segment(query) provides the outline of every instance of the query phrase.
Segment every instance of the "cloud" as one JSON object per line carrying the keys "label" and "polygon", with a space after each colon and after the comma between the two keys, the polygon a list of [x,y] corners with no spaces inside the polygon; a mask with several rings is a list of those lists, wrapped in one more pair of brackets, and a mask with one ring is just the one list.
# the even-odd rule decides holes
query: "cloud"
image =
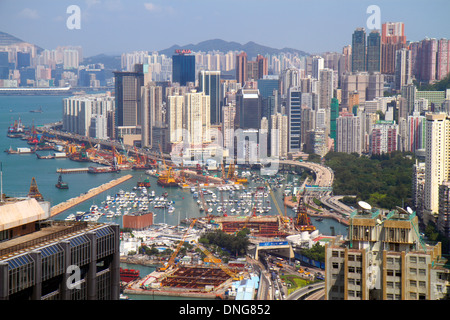
{"label": "cloud", "polygon": [[152,3],[144,3],[144,5],[145,9],[151,12],[159,12],[161,11],[161,7],[158,6]]}
{"label": "cloud", "polygon": [[170,6],[160,6],[153,3],[144,3],[144,6],[147,11],[154,13],[162,13],[164,12],[170,14],[174,14],[175,12],[174,8]]}
{"label": "cloud", "polygon": [[39,14],[38,14],[37,10],[28,8],[24,8],[20,13],[19,11],[19,16],[28,19],[34,19],[34,20],[39,18]]}

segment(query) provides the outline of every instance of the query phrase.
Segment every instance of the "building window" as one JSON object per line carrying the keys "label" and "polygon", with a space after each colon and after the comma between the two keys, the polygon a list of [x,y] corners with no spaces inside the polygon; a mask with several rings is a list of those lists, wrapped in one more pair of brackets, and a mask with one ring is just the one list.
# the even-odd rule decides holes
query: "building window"
{"label": "building window", "polygon": [[332,252],[332,257],[338,257],[339,256],[339,252],[334,250]]}
{"label": "building window", "polygon": [[335,269],[339,269],[339,263],[335,262],[332,263],[332,268]]}
{"label": "building window", "polygon": [[410,259],[410,263],[417,263],[417,257],[413,256],[411,256]]}
{"label": "building window", "polygon": [[348,257],[348,261],[355,261],[355,255],[349,255]]}
{"label": "building window", "polygon": [[426,276],[426,269],[419,269],[419,275],[422,276]]}
{"label": "building window", "polygon": [[415,287],[413,288],[417,287],[417,282],[414,280],[410,280],[410,287]]}
{"label": "building window", "polygon": [[415,275],[417,274],[417,269],[415,268],[410,268],[410,274]]}
{"label": "building window", "polygon": [[349,267],[348,270],[349,273],[354,273],[355,271],[355,267]]}

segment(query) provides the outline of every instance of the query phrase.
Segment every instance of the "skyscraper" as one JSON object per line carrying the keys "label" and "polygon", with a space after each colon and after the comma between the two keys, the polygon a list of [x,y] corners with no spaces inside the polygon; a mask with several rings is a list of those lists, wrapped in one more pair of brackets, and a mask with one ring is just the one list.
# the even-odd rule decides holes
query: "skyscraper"
{"label": "skyscraper", "polygon": [[198,77],[199,83],[199,91],[206,93],[204,94],[210,97],[210,118],[211,124],[217,124],[221,123],[221,115],[222,117],[221,108],[220,80],[221,72],[219,71],[209,71],[201,70]]}
{"label": "skyscraper", "polygon": [[366,33],[364,28],[357,28],[354,32],[352,36],[352,72],[362,72],[366,71]]}
{"label": "skyscraper", "polygon": [[339,116],[339,103],[337,98],[333,98],[331,101],[330,110],[330,138],[334,140],[335,142],[335,151],[336,149],[337,129],[337,119]]}
{"label": "skyscraper", "polygon": [[381,38],[380,34],[378,30],[374,30],[370,32],[367,38],[367,72],[381,72]]}
{"label": "skyscraper", "polygon": [[301,151],[301,117],[302,95],[301,90],[297,87],[289,87],[288,93],[287,114],[289,118],[288,135],[288,148],[289,152],[296,152]]}
{"label": "skyscraper", "polygon": [[235,127],[243,129],[259,129],[261,121],[261,97],[258,89],[240,89],[236,95],[236,110]]}
{"label": "skyscraper", "polygon": [[181,53],[172,56],[172,82],[181,84],[179,86],[186,86],[187,82],[195,82],[195,56],[187,54]]}
{"label": "skyscraper", "polygon": [[244,52],[239,53],[241,54],[236,55],[236,78],[237,82],[241,83],[242,87],[247,80],[247,54]]}
{"label": "skyscraper", "polygon": [[117,130],[121,127],[136,127],[141,126],[141,117],[142,113],[141,104],[141,87],[145,86],[150,80],[150,75],[148,72],[148,65],[136,64],[134,72],[120,72],[118,71],[114,72],[115,82],[115,102],[116,106],[115,111],[116,111],[115,118]]}

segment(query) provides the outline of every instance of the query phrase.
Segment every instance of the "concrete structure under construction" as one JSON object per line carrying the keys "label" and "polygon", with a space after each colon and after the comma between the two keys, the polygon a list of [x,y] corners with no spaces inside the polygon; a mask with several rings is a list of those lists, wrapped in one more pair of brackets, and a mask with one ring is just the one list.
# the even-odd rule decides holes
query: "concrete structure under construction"
{"label": "concrete structure under construction", "polygon": [[240,231],[245,228],[248,228],[253,236],[272,238],[277,237],[284,237],[288,234],[283,222],[280,216],[249,216],[245,217],[235,216],[229,216],[227,217],[218,217],[214,219],[214,223],[219,225],[219,228],[226,233],[233,234]]}
{"label": "concrete structure under construction", "polygon": [[50,221],[50,210],[49,206],[33,198],[9,199],[0,204],[0,300],[119,300],[119,225],[80,222]]}
{"label": "concrete structure under construction", "polygon": [[350,218],[349,233],[346,240],[337,238],[325,246],[325,263],[326,267],[325,286],[325,299],[330,300],[434,300],[445,299],[448,295],[450,273],[447,260],[442,257],[441,244],[425,244],[418,231],[418,218],[415,213],[397,209],[384,216],[379,210],[365,210],[353,213]]}

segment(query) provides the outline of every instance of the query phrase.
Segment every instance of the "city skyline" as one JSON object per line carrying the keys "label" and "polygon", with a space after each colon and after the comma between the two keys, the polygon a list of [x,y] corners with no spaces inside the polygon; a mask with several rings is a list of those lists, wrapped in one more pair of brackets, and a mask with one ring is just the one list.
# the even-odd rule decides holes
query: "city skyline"
{"label": "city skyline", "polygon": [[[244,44],[250,41],[274,48],[288,47],[312,53],[331,51],[341,51],[343,47],[351,43],[351,35],[356,28],[365,26],[370,15],[366,9],[371,5],[376,5],[380,8],[381,22],[399,21],[404,22],[407,41],[419,41],[427,37],[434,38],[450,38],[450,24],[446,15],[450,6],[447,0],[437,0],[429,2],[413,1],[341,1],[322,0],[314,2],[282,0],[277,2],[248,0],[239,2],[234,0],[209,2],[201,0],[190,2],[182,0],[169,1],[145,0],[126,2],[121,0],[49,1],[16,1],[4,0],[0,5],[0,30],[46,49],[52,49],[62,45],[79,45],[83,47],[83,56],[87,57],[99,54],[118,54],[135,50],[158,51],[177,45],[193,44],[212,39],[219,39],[238,42]],[[71,14],[66,9],[73,4],[80,8],[80,29],[70,29],[65,25]]]}

